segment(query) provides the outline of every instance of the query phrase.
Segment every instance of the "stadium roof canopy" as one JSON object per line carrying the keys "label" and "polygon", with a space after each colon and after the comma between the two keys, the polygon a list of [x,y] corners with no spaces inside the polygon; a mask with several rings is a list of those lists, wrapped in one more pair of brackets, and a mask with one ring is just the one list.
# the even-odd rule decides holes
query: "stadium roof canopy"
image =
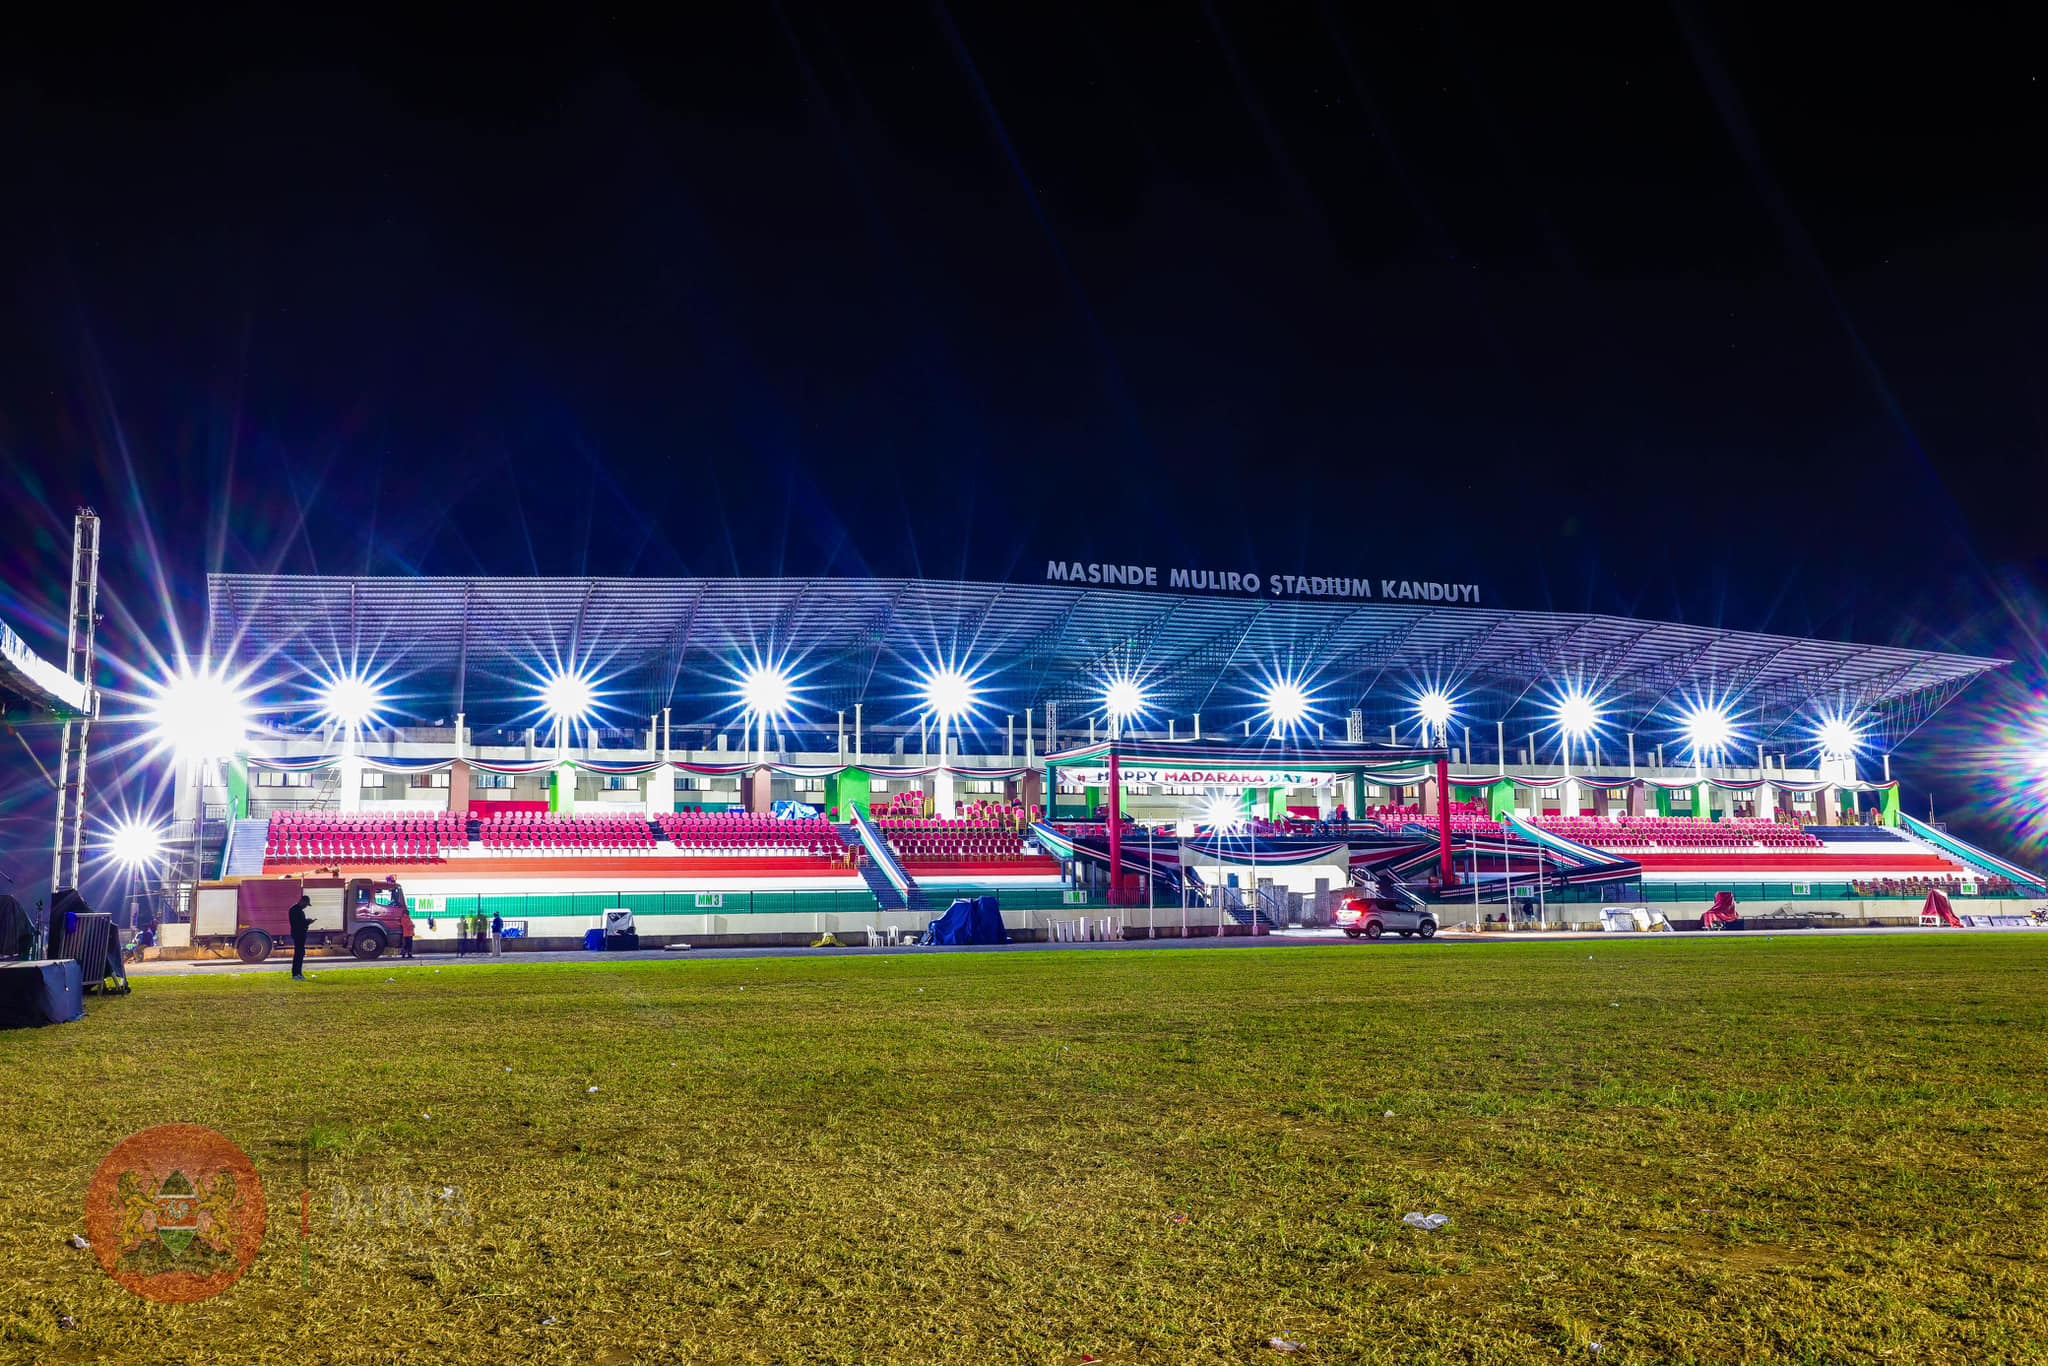
{"label": "stadium roof canopy", "polygon": [[920,679],[937,666],[954,664],[980,679],[984,703],[971,733],[1001,732],[1006,717],[1056,704],[1063,731],[1101,716],[1105,681],[1126,676],[1141,685],[1150,709],[1125,729],[1164,732],[1167,720],[1201,713],[1209,733],[1255,716],[1267,681],[1294,678],[1313,698],[1312,722],[1341,738],[1350,711],[1362,711],[1367,734],[1419,739],[1415,699],[1433,687],[1456,699],[1452,735],[1505,723],[1511,738],[1549,729],[1556,700],[1568,688],[1598,698],[1610,744],[1632,732],[1646,746],[1671,739],[1685,710],[1704,701],[1726,707],[1744,740],[1796,751],[1823,715],[1852,718],[1875,749],[1890,749],[1999,659],[1596,615],[1395,602],[1172,594],[1119,588],[871,578],[564,579],[210,575],[208,649],[211,658],[250,671],[253,683],[274,706],[351,666],[383,677],[401,709],[424,720],[465,712],[474,727],[536,725],[536,686],[550,672],[572,667],[599,680],[609,724],[628,729],[668,707],[675,726],[733,724],[739,676],[748,661],[782,662],[798,683],[795,729],[825,729],[860,702],[870,729],[917,722]]}
{"label": "stadium roof canopy", "polygon": [[10,627],[0,621],[0,715],[13,716],[17,711],[42,712],[61,717],[85,715],[91,702],[91,694],[85,683],[68,675],[60,668],[36,655]]}

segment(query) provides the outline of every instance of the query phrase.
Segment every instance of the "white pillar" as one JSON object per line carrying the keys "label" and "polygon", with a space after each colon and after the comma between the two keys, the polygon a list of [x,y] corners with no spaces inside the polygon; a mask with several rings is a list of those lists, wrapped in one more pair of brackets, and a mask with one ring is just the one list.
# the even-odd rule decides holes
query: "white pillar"
{"label": "white pillar", "polygon": [[556,814],[567,815],[574,815],[576,805],[577,769],[572,765],[563,761],[555,771],[559,787],[560,796]]}
{"label": "white pillar", "polygon": [[361,811],[362,776],[364,765],[355,750],[353,740],[344,741],[343,753],[339,763],[339,809],[343,814]]}
{"label": "white pillar", "polygon": [[934,775],[934,788],[933,809],[936,817],[950,819],[958,815],[953,774],[949,771],[950,757],[948,753],[949,741],[948,719],[942,714],[938,722],[939,771]]}
{"label": "white pillar", "polygon": [[664,764],[648,773],[643,786],[646,812],[651,816],[672,813],[675,808],[675,786],[676,770],[672,765]]}

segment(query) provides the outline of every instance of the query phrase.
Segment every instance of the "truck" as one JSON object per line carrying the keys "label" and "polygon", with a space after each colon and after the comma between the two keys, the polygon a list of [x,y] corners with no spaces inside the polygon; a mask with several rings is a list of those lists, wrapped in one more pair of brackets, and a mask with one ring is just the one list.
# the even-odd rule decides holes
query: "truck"
{"label": "truck", "polygon": [[373,960],[400,943],[404,918],[403,891],[396,882],[363,877],[271,877],[265,876],[199,884],[195,891],[191,933],[192,945],[231,946],[242,962],[254,964],[266,961],[278,943],[290,946],[289,908],[303,895],[310,899],[308,946],[342,947],[358,959]]}

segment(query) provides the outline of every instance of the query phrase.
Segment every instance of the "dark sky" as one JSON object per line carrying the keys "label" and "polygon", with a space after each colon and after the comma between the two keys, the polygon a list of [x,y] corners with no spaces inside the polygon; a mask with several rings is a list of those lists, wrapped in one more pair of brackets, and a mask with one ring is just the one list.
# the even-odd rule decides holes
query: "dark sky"
{"label": "dark sky", "polygon": [[1494,605],[1586,609],[2014,655],[2027,664],[1924,733],[1909,795],[2029,833],[1956,756],[2032,690],[2044,458],[2048,67],[2027,7],[1907,13],[1791,6],[1408,8],[1218,4],[1175,7],[736,6],[648,21],[551,15],[545,24],[306,19],[285,11],[11,34],[0,56],[0,455],[14,479],[0,516],[10,619],[34,629],[54,604],[71,506],[88,499],[106,513],[116,636],[130,654],[170,636],[152,578],[191,627],[207,568],[516,573],[868,572],[1039,579],[1049,557],[1478,580]]}

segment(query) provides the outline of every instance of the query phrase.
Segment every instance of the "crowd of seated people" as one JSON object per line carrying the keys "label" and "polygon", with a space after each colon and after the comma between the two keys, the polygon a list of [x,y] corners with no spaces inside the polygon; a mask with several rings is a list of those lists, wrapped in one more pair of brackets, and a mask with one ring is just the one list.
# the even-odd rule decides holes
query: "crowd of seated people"
{"label": "crowd of seated people", "polygon": [[1536,820],[1539,827],[1560,837],[1595,847],[1649,849],[1811,849],[1824,847],[1822,842],[1795,823],[1746,817],[1717,821],[1686,817],[1630,816],[1615,817],[1546,815]]}
{"label": "crowd of seated people", "polygon": [[[1023,831],[1034,821],[1042,817],[1042,808],[987,798],[957,803],[958,819],[999,823],[1012,830]],[[893,794],[887,800],[872,803],[868,812],[872,819],[912,820],[936,817],[930,797],[919,791],[905,791]],[[836,817],[839,813],[835,809],[831,814]]]}
{"label": "crowd of seated people", "polygon": [[1027,854],[1010,809],[998,805],[978,815],[952,820],[933,818],[878,818],[874,823],[898,858],[907,864],[924,861],[1010,861],[1037,856]]}
{"label": "crowd of seated people", "polygon": [[729,812],[685,812],[660,815],[656,818],[662,832],[679,853],[692,856],[740,856],[763,857],[824,856],[837,861],[851,861],[851,853],[830,821],[823,817],[783,818],[761,813]]}
{"label": "crowd of seated people", "polygon": [[646,815],[567,815],[538,812],[500,812],[479,823],[480,843],[485,850],[498,854],[653,853],[656,842]]}
{"label": "crowd of seated people", "polygon": [[2013,896],[2018,894],[2019,888],[2010,879],[1994,876],[1975,876],[1960,873],[1935,876],[1919,876],[1900,878],[1856,879],[1850,884],[1858,897],[1924,897],[1930,892],[1938,889],[1949,895],[1959,895],[1959,884],[1965,881],[1973,881],[1979,896]]}
{"label": "crowd of seated people", "polygon": [[270,817],[265,854],[267,860],[312,862],[327,865],[355,862],[431,863],[443,861],[445,848],[467,846],[467,818],[460,813],[430,812],[420,813],[341,815],[278,812]]}

